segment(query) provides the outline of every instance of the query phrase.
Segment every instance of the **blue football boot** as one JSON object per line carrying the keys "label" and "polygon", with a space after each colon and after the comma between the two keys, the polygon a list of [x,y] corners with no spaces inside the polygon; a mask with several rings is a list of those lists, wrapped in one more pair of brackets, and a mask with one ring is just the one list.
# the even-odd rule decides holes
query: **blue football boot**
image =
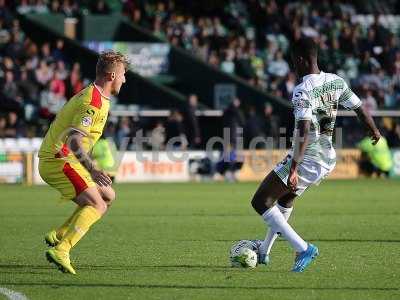
{"label": "blue football boot", "polygon": [[295,272],[303,272],[305,269],[319,254],[318,248],[312,244],[309,243],[308,246],[307,250],[300,253],[296,256],[295,262],[292,271]]}

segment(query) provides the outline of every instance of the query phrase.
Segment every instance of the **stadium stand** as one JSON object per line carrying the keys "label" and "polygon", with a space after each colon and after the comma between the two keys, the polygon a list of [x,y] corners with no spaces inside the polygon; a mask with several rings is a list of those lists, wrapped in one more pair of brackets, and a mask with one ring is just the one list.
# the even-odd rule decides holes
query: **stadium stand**
{"label": "stadium stand", "polygon": [[354,90],[360,94],[370,109],[399,107],[400,89],[400,55],[397,35],[399,31],[400,17],[395,15],[384,15],[385,10],[397,13],[397,8],[391,7],[388,0],[380,7],[374,7],[372,1],[366,6],[364,2],[338,1],[229,1],[228,5],[217,1],[213,7],[207,7],[184,1],[153,1],[145,5],[140,1],[127,1],[123,11],[134,23],[149,27],[155,35],[166,39],[172,44],[186,49],[211,65],[228,73],[233,73],[245,79],[250,83],[279,97],[289,98],[295,83],[295,78],[289,67],[289,55],[290,41],[304,35],[314,37],[321,47],[320,59],[321,67],[328,72],[336,72],[350,82]]}
{"label": "stadium stand", "polygon": [[[118,4],[113,1],[80,1],[60,1],[56,0],[10,1],[0,0],[0,13],[1,95],[0,138],[26,137],[30,138],[42,136],[58,110],[71,96],[89,82],[89,78],[83,78],[80,64],[72,59],[65,47],[63,39],[49,42],[37,42],[29,38],[21,28],[18,14],[62,14],[68,17],[77,17],[84,13],[102,15],[123,13],[134,25],[150,30],[155,37],[163,39],[207,63],[213,68],[238,76],[253,86],[274,96],[288,100],[296,83],[295,75],[290,71],[289,49],[291,40],[298,38],[301,34],[314,37],[321,47],[320,60],[323,70],[338,73],[348,81],[370,110],[398,109],[400,102],[400,53],[398,35],[400,28],[399,6],[396,1],[382,1],[382,5],[376,6],[374,1],[240,1],[216,1],[206,7],[184,1],[150,1],[128,0]],[[127,116],[123,118],[111,118],[110,135],[114,135],[118,145],[118,136],[132,136],[136,130],[144,128],[151,137],[154,128],[157,135],[165,134],[168,123],[166,116],[148,121],[143,118]],[[268,118],[246,103],[247,99],[240,99],[248,117],[247,124],[241,123],[246,128],[251,128],[252,135],[270,130],[271,125]],[[388,135],[394,140],[388,144],[396,144],[399,134],[396,119],[389,119],[384,122]],[[193,122],[196,115],[184,106],[180,109],[184,124]],[[339,120],[339,125],[350,126],[353,120]],[[275,117],[273,125],[275,129],[280,113],[274,110]],[[351,135],[347,138],[350,142],[360,137]],[[122,112],[126,107],[117,106]],[[200,96],[200,104],[205,98]]]}

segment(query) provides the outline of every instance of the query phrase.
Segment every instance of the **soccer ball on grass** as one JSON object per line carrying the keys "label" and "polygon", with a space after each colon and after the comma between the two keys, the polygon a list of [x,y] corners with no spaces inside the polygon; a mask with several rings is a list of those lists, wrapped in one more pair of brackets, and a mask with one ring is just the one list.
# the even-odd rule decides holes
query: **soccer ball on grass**
{"label": "soccer ball on grass", "polygon": [[233,245],[230,251],[230,260],[232,267],[245,268],[256,268],[258,259],[257,254],[257,247],[255,243],[251,241],[247,240],[241,240]]}

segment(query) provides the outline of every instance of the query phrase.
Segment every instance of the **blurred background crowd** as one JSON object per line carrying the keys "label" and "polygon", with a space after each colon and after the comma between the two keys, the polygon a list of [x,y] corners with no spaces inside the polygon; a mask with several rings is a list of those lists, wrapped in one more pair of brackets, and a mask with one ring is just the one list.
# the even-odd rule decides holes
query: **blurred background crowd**
{"label": "blurred background crowd", "polygon": [[[79,64],[70,59],[64,49],[62,39],[53,44],[48,43],[38,44],[26,37],[15,14],[38,13],[61,13],[67,16],[75,16],[83,11],[95,14],[123,13],[136,25],[151,30],[153,34],[166,40],[173,45],[187,50],[199,59],[224,72],[236,75],[255,87],[289,101],[297,79],[290,66],[290,41],[304,35],[313,37],[320,46],[320,68],[326,72],[334,72],[343,77],[371,111],[382,109],[398,109],[400,105],[400,49],[399,44],[400,22],[400,5],[398,1],[322,1],[228,0],[223,7],[213,6],[211,1],[152,1],[130,0],[121,1],[29,0],[10,1],[0,0],[0,137],[43,136],[55,114],[68,99],[90,82],[82,77]],[[203,143],[201,127],[196,112],[198,104],[197,96],[193,94],[188,97],[186,108],[179,111],[174,109],[168,118],[149,122],[133,117],[111,118],[106,134],[114,137],[119,147],[124,138],[132,136],[140,129],[144,129],[150,138],[149,148],[162,149],[169,138],[178,137],[182,139],[174,146],[197,148]],[[280,120],[268,103],[262,112],[250,107],[243,111],[240,104],[247,99],[235,99],[224,112],[223,124],[232,129],[243,128],[246,141],[256,136],[266,136],[279,137]],[[390,146],[400,146],[400,126],[393,118],[384,122]]]}
{"label": "blurred background crowd", "polygon": [[[320,67],[327,72],[334,72],[346,79],[372,110],[379,108],[398,108],[400,104],[400,53],[398,35],[400,31],[400,19],[391,17],[385,14],[385,10],[395,14],[399,13],[399,5],[395,0],[392,7],[389,1],[376,6],[376,1],[279,1],[272,0],[244,1],[240,0],[228,1],[223,10],[185,1],[169,1],[157,2],[152,5],[147,2],[133,1],[126,1],[123,12],[132,18],[132,22],[149,27],[155,34],[168,40],[171,44],[184,48],[211,65],[228,73],[236,74],[248,82],[277,96],[289,99],[296,82],[295,74],[291,72],[289,55],[290,41],[304,35],[315,38],[320,47]],[[357,14],[374,14],[367,17]]]}

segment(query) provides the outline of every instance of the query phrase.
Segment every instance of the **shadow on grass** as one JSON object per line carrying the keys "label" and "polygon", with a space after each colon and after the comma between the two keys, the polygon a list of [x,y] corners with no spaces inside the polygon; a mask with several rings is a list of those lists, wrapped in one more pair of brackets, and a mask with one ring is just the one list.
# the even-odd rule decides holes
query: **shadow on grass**
{"label": "shadow on grass", "polygon": [[[80,264],[76,267],[81,271],[137,271],[141,270],[148,269],[155,271],[158,269],[164,271],[179,271],[185,270],[215,272],[225,272],[234,270],[239,272],[247,269],[234,268],[227,266],[217,266],[195,265],[138,265],[134,266],[124,265],[90,265]],[[17,274],[15,273],[24,274],[33,274],[39,270],[47,271],[56,269],[52,266],[34,265],[30,265],[14,264],[16,265],[8,264],[0,265],[0,274],[2,273]],[[36,274],[43,274],[46,272],[39,272]],[[270,271],[276,273],[278,271]]]}
{"label": "shadow on grass", "polygon": [[[384,240],[383,238],[382,240],[376,239],[315,239],[311,238],[306,240],[313,242],[345,242],[372,243],[400,243],[400,240],[396,239]],[[215,240],[213,241],[220,242],[234,242],[234,240]],[[285,242],[283,241],[285,240],[281,239],[276,242]],[[181,240],[184,241],[188,241],[186,240]]]}
{"label": "shadow on grass", "polygon": [[7,270],[3,270],[0,268],[1,271],[0,272],[2,274],[12,274],[14,275],[18,273],[19,274],[39,275],[43,275],[50,274],[48,270],[36,270],[38,271],[30,270],[20,270],[16,271],[11,269]]}
{"label": "shadow on grass", "polygon": [[[110,266],[102,265],[91,265],[79,264],[79,269],[91,269],[89,270],[98,269],[111,269],[109,270],[116,269],[114,270],[122,269],[120,270],[126,269],[130,269],[153,268],[167,268],[190,269],[204,269],[211,270],[209,269],[222,270],[229,270],[233,268],[226,266],[219,266],[197,265],[138,265],[134,266],[124,265],[114,265]],[[0,269],[23,269],[27,268],[32,269],[54,269],[54,266],[34,265],[12,264],[0,264]]]}
{"label": "shadow on grass", "polygon": [[269,286],[234,286],[212,285],[206,285],[202,286],[190,285],[160,284],[122,284],[100,283],[87,283],[83,284],[73,283],[47,283],[25,282],[16,283],[8,282],[0,282],[0,285],[5,286],[37,286],[53,288],[68,288],[72,287],[87,288],[131,288],[158,289],[156,288],[165,289],[233,289],[256,290],[315,290],[330,291],[328,290],[337,291],[400,291],[400,288],[360,287],[299,287],[279,286],[273,287]]}

